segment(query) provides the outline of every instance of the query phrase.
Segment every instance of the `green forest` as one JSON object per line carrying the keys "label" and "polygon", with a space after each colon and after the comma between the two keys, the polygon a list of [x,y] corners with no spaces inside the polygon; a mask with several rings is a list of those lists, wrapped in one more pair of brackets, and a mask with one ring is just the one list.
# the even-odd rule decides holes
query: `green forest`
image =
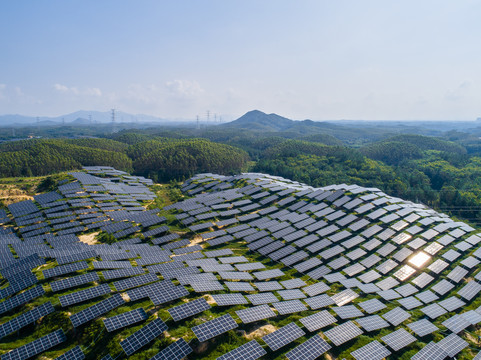
{"label": "green forest", "polygon": [[393,133],[392,128],[378,129],[371,137],[363,129],[355,139],[355,129],[349,132],[346,127],[337,132],[329,131],[330,127],[315,127],[311,124],[304,124],[298,128],[251,130],[245,127],[213,126],[201,129],[156,127],[147,129],[126,129],[116,133],[106,132],[97,133],[95,137],[65,138],[37,138],[0,143],[0,177],[40,176],[79,168],[83,166],[106,165],[151,178],[156,182],[182,181],[197,173],[205,172],[232,174],[248,171],[263,172],[303,182],[316,187],[339,183],[352,184],[378,188],[390,195],[425,204],[438,210],[474,223],[478,222],[481,217],[481,157],[479,137],[457,131],[450,131],[441,136],[429,136]]}

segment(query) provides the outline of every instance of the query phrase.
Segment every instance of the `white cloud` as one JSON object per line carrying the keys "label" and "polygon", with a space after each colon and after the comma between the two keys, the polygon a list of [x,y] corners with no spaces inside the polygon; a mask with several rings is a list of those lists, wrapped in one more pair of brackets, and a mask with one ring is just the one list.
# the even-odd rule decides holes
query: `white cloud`
{"label": "white cloud", "polygon": [[167,88],[172,95],[179,96],[184,96],[188,97],[195,96],[199,95],[205,92],[202,88],[199,83],[195,81],[183,80],[176,79],[176,80],[169,81],[165,84]]}
{"label": "white cloud", "polygon": [[61,92],[68,92],[69,90],[69,88],[67,86],[63,85],[57,83],[53,85],[54,89]]}
{"label": "white cloud", "polygon": [[85,96],[94,96],[98,97],[102,96],[102,91],[98,88],[94,88],[96,87],[90,88],[80,89],[76,87],[68,87],[68,86],[57,83],[53,85],[54,89],[62,93],[69,94]]}

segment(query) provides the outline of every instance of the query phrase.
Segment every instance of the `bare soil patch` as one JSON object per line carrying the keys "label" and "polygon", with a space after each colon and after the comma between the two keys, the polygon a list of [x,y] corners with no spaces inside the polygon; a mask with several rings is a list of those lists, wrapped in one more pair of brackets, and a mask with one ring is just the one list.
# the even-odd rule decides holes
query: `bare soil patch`
{"label": "bare soil patch", "polygon": [[80,241],[89,245],[93,245],[98,243],[96,239],[94,238],[100,233],[98,232],[94,232],[94,233],[83,235],[79,235],[78,237]]}
{"label": "bare soil patch", "polygon": [[246,334],[246,338],[250,340],[256,338],[258,338],[273,332],[278,329],[276,327],[270,324],[268,324],[260,327]]}

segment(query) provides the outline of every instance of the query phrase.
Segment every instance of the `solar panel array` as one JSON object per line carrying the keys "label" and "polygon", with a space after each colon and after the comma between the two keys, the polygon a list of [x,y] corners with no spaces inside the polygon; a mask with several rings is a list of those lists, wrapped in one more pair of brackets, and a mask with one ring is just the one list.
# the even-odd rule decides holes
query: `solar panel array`
{"label": "solar panel array", "polygon": [[[465,351],[462,343],[465,329],[481,317],[470,304],[479,296],[481,276],[475,273],[481,258],[481,238],[473,234],[474,229],[425,207],[388,196],[377,189],[338,185],[315,189],[282,178],[259,174],[245,174],[233,177],[202,174],[186,181],[183,190],[191,197],[163,209],[174,212],[178,226],[187,225],[214,249],[205,253],[203,243],[195,244],[169,231],[170,220],[155,215],[160,210],[149,212],[132,210],[153,195],[142,180],[111,169],[94,167],[91,175],[73,173],[78,182],[61,184],[59,191],[36,197],[34,201],[8,207],[11,214],[0,212],[0,220],[12,218],[19,227],[20,238],[0,236],[0,272],[10,284],[1,290],[0,313],[8,312],[44,294],[42,286],[30,288],[37,281],[31,270],[46,262],[55,265],[51,259],[56,259],[58,265],[43,271],[44,278],[62,277],[48,283],[55,293],[79,287],[87,289],[57,296],[64,308],[110,294],[110,280],[125,278],[111,283],[117,291],[126,292],[131,301],[149,298],[154,305],[166,304],[194,292],[210,292],[217,307],[237,306],[235,314],[244,324],[259,320],[325,308],[329,309],[303,317],[298,321],[309,331],[323,330],[329,344],[343,343],[360,335],[364,329],[393,350],[409,347],[413,338],[423,342],[428,334],[446,329],[461,338],[450,337],[426,346],[425,354],[450,354],[450,348]],[[117,238],[138,230],[137,237],[116,243],[91,246],[82,243],[73,235],[60,235],[85,229],[85,225],[111,233]],[[119,293],[70,316],[76,327],[109,312],[108,299],[122,298]],[[197,315],[211,307],[203,297],[168,309],[176,321]],[[127,327],[145,319],[146,314],[140,310],[121,314],[109,331]],[[371,352],[373,357],[382,356],[388,349],[374,341],[352,352],[353,357],[360,358]],[[278,267],[251,260],[251,253],[240,250],[241,246],[276,262]],[[300,354],[318,353],[305,341],[297,347]],[[396,327],[392,333],[379,338],[377,330],[391,326]],[[356,301],[356,307],[348,303],[370,293],[370,301]],[[235,243],[234,249],[215,249],[216,245]],[[402,307],[386,309],[386,302],[398,303]],[[111,182],[107,176],[120,176],[120,182]],[[341,319],[354,319],[339,325],[334,313]],[[92,272],[84,259],[94,259]],[[429,260],[418,263],[420,253]],[[102,272],[102,278],[96,273],[101,269],[115,269]],[[314,336],[312,342],[317,343],[322,338]],[[418,318],[420,313],[432,320]],[[246,186],[235,187],[239,180]],[[169,281],[160,281],[156,273]],[[209,329],[214,334],[221,329]],[[423,348],[417,356],[424,356]]]}

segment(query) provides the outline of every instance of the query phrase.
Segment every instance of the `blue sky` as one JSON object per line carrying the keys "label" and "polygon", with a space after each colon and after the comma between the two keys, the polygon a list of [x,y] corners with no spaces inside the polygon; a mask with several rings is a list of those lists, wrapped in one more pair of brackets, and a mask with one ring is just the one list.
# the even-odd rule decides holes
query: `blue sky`
{"label": "blue sky", "polygon": [[207,110],[229,121],[254,108],[296,119],[329,120],[334,119],[414,120],[429,119],[471,120],[481,116],[481,22],[481,1],[457,0],[396,1],[374,0],[311,0],[288,1],[282,0],[203,1],[121,0],[20,0],[0,2],[0,114],[15,113],[36,116],[56,116],[82,109],[106,111],[113,107],[126,112],[147,114],[167,118],[205,118]]}

